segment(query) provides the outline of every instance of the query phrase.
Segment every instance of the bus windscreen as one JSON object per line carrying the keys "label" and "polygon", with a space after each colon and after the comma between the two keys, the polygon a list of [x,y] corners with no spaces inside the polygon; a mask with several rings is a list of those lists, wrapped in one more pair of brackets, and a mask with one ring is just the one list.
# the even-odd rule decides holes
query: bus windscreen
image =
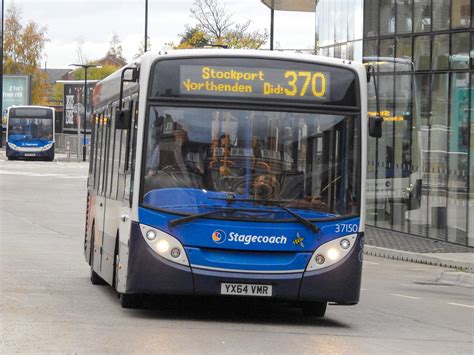
{"label": "bus windscreen", "polygon": [[336,105],[355,108],[359,106],[356,91],[356,78],[355,73],[347,69],[333,66],[302,62],[275,60],[264,60],[256,58],[199,58],[195,59],[161,60],[155,65],[151,98],[176,97],[194,99],[251,100],[323,105]]}

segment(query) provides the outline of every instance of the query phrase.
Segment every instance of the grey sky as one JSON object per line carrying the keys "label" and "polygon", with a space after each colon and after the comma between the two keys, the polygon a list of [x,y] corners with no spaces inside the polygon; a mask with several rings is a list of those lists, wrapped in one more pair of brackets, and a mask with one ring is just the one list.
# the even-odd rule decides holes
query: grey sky
{"label": "grey sky", "polygon": [[[51,40],[47,43],[42,66],[46,60],[48,67],[65,67],[70,63],[77,61],[77,39],[83,40],[83,55],[88,59],[96,59],[104,56],[109,46],[109,42],[114,32],[118,34],[122,43],[125,57],[130,60],[136,52],[144,35],[144,8],[145,0],[13,0],[22,10],[23,21],[32,20],[47,27],[47,37]],[[178,42],[178,34],[183,32],[186,24],[194,24],[195,20],[190,17],[190,9],[194,0],[149,0],[149,25],[148,30],[153,50],[165,49],[165,44],[171,41]],[[275,12],[275,43],[281,48],[311,48],[314,41],[314,13]],[[269,30],[270,10],[258,0],[221,0],[234,15],[235,22],[242,22],[250,18],[252,30]],[[5,7],[8,7],[12,0],[5,0]]]}

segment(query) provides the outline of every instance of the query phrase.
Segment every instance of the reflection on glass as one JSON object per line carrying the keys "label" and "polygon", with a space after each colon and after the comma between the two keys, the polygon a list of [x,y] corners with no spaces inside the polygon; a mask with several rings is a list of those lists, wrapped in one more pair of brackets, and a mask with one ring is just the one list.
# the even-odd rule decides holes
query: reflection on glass
{"label": "reflection on glass", "polygon": [[347,34],[348,26],[347,28],[348,20],[348,5],[349,0],[335,0],[336,4],[335,23],[339,25],[336,26],[336,43],[347,42]]}
{"label": "reflection on glass", "polygon": [[[471,43],[470,60],[470,68],[473,69],[474,69],[474,35],[471,35]],[[474,22],[473,23],[474,25]],[[471,83],[472,85],[472,82]]]}
{"label": "reflection on glass", "polygon": [[328,45],[334,44],[335,42],[335,32],[336,20],[335,22],[336,14],[336,2],[334,1],[329,1],[327,5],[328,7],[328,13],[326,19],[330,19],[329,20],[326,25],[327,27],[327,41]]}
{"label": "reflection on glass", "polygon": [[412,41],[411,37],[396,38],[396,54],[395,71],[413,71],[412,58]]}
{"label": "reflection on glass", "polygon": [[453,73],[451,77],[451,93],[449,143],[448,196],[448,240],[457,243],[466,244],[467,226],[467,210],[466,206],[467,200],[468,174],[469,132],[469,77],[468,73]]}
{"label": "reflection on glass", "polygon": [[430,36],[419,36],[415,38],[414,49],[414,62],[416,70],[430,70]]}
{"label": "reflection on glass", "polygon": [[470,77],[470,86],[469,84],[470,92],[470,147],[469,151],[470,161],[470,169],[469,173],[470,179],[469,188],[470,186],[469,197],[469,223],[468,246],[474,246],[474,227],[471,222],[474,221],[474,88],[474,73],[472,73]]}
{"label": "reflection on glass", "polygon": [[[420,189],[419,208],[414,208],[408,212],[409,220],[409,232],[415,234],[426,236],[428,232],[428,185],[428,174],[424,173],[429,171],[429,161],[428,157],[429,145],[430,104],[430,74],[419,74],[414,76],[413,101],[413,107],[411,157],[411,171],[413,175],[410,180],[414,187]],[[421,182],[421,186],[417,185],[417,180]]]}
{"label": "reflection on glass", "polygon": [[[303,210],[306,217],[313,218],[349,215],[359,212],[358,163],[359,139],[358,116],[241,110],[154,106],[151,110],[146,147],[142,202],[149,207],[183,214],[207,212],[219,207],[226,207],[228,203],[219,199],[233,197],[238,198],[283,200],[296,209]],[[289,219],[288,214],[280,209],[257,210],[254,204],[247,202],[245,212],[232,213],[232,218],[253,219]]]}
{"label": "reflection on glass", "polygon": [[401,34],[410,33],[412,32],[412,0],[397,0],[397,33]]}
{"label": "reflection on glass", "polygon": [[378,29],[379,9],[379,0],[364,0],[364,37],[376,37],[379,33]]}
{"label": "reflection on glass", "polygon": [[387,35],[395,33],[395,0],[380,0],[380,24],[379,22],[380,35]]}
{"label": "reflection on glass", "polygon": [[433,36],[432,59],[432,70],[438,70],[449,69],[449,35],[439,35]]}
{"label": "reflection on glass", "polygon": [[[378,159],[376,163],[376,187],[377,191],[376,200],[376,226],[390,228],[393,223],[391,205],[393,201],[393,190],[390,182],[393,181],[394,173],[394,130],[393,123],[388,119],[384,123],[382,137],[378,139]],[[389,117],[392,117],[395,110],[394,93],[394,75],[380,75],[378,84],[379,94],[380,110],[387,113]],[[371,185],[374,184],[368,181],[367,184]],[[370,199],[369,193],[366,199]]]}
{"label": "reflection on glass", "polygon": [[450,15],[450,2],[445,0],[433,0],[433,29],[434,31],[438,30],[442,30],[449,29]]}
{"label": "reflection on glass", "polygon": [[451,69],[468,69],[469,67],[470,56],[469,45],[470,40],[469,39],[469,32],[463,32],[461,33],[452,34],[452,41],[451,46],[452,46],[450,59]]}
{"label": "reflection on glass", "polygon": [[354,50],[354,54],[353,59],[356,61],[362,62],[363,58],[362,47],[362,41],[355,41],[357,42],[353,42]]}
{"label": "reflection on glass", "polygon": [[[366,176],[367,180],[366,187],[366,215],[367,223],[375,226],[377,218],[377,182],[376,178],[377,174],[377,165],[378,139],[368,136],[367,146],[369,147],[367,151],[367,171]],[[378,76],[371,78],[371,82],[367,85],[368,95],[368,112],[377,112],[376,97],[373,82],[376,79],[378,84]]]}
{"label": "reflection on glass", "polygon": [[451,24],[452,28],[467,28],[470,26],[471,0],[452,0],[451,15]]}
{"label": "reflection on glass", "polygon": [[376,40],[366,40],[365,42],[364,40],[363,53],[363,57],[366,58],[374,58],[378,56],[378,45],[377,47],[378,41]]}
{"label": "reflection on glass", "polygon": [[350,27],[349,31],[354,31],[354,39],[362,39],[363,37],[363,29],[364,25],[363,23],[364,15],[363,17],[364,9],[364,0],[354,0],[354,25],[352,29]]}
{"label": "reflection on glass", "polygon": [[354,21],[354,17],[356,14],[357,9],[355,8],[356,4],[356,0],[345,0],[345,4],[347,11],[347,41],[352,41],[357,38],[354,37],[355,33]]}
{"label": "reflection on glass", "polygon": [[431,0],[414,0],[414,32],[427,32],[431,30]]}
{"label": "reflection on glass", "polygon": [[412,79],[412,75],[397,75],[395,78],[395,88],[394,95],[395,109],[391,118],[393,127],[394,155],[392,193],[391,220],[393,229],[406,232],[408,227],[407,218],[407,210],[419,209],[419,198],[422,196],[410,196],[407,190],[411,183],[414,187],[418,181],[411,172],[411,135],[412,131],[411,118]]}
{"label": "reflection on glass", "polygon": [[[446,239],[447,206],[446,190],[447,188],[447,178],[448,144],[448,100],[433,99],[431,102],[432,119],[429,128],[429,142],[428,157],[429,165],[428,176],[429,206],[428,204],[430,236],[440,239]],[[449,79],[448,74],[433,74],[432,79],[431,91],[433,98],[445,98],[449,97]]]}
{"label": "reflection on glass", "polygon": [[[356,42],[348,42],[346,48],[347,46],[347,51],[346,56],[347,56],[346,58],[350,60],[354,60],[354,43]],[[359,61],[361,61],[360,59]]]}
{"label": "reflection on glass", "polygon": [[390,72],[394,72],[394,60],[393,60],[395,53],[395,39],[383,39],[385,40],[380,40],[379,45],[379,62],[381,63],[379,66],[379,71]]}

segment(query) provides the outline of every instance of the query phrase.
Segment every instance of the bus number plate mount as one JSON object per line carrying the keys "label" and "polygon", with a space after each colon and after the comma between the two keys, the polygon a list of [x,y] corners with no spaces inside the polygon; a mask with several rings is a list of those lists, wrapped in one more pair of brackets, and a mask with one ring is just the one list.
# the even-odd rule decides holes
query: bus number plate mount
{"label": "bus number plate mount", "polygon": [[272,285],[252,284],[228,283],[221,283],[221,294],[226,295],[249,296],[255,296],[272,297]]}

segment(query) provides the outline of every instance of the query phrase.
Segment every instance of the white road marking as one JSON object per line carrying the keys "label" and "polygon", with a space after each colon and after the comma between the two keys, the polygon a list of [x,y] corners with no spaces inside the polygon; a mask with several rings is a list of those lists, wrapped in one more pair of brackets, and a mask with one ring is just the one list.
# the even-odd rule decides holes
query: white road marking
{"label": "white road marking", "polygon": [[363,288],[361,288],[361,291],[367,291],[367,289]]}
{"label": "white road marking", "polygon": [[74,175],[59,174],[51,173],[42,173],[30,172],[18,171],[4,170],[0,170],[0,175],[18,175],[22,176],[39,177],[53,177],[65,179],[85,179],[88,177],[85,175],[78,175],[80,176]]}
{"label": "white road marking", "polygon": [[474,308],[474,306],[472,305],[468,305],[456,303],[447,303],[450,305],[458,306],[463,307]]}
{"label": "white road marking", "polygon": [[414,299],[422,299],[419,297],[417,297],[405,295],[399,294],[390,294],[393,296],[401,297],[405,298]]}
{"label": "white road marking", "polygon": [[377,262],[363,261],[363,264],[375,265],[379,265],[379,263]]}
{"label": "white road marking", "polygon": [[407,287],[428,287],[443,288],[450,287],[446,285],[428,284],[403,284],[400,286]]}

